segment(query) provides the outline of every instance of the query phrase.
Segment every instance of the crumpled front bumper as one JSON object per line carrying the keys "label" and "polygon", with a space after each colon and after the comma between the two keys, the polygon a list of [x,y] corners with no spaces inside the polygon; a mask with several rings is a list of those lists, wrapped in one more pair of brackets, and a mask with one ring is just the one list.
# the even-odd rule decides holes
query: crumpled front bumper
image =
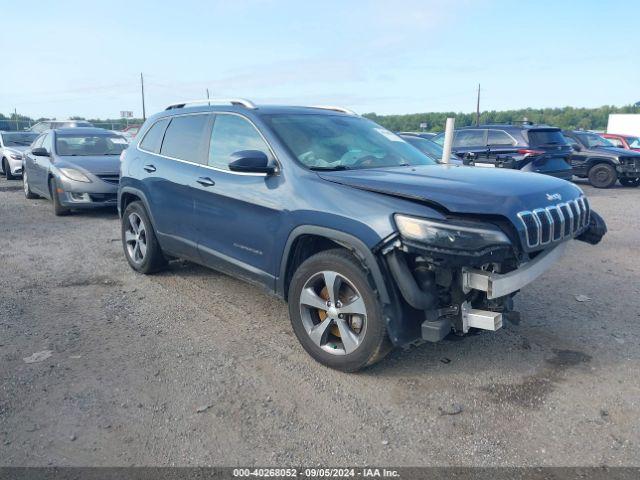
{"label": "crumpled front bumper", "polygon": [[463,291],[468,292],[473,289],[486,292],[488,299],[496,299],[510,294],[522,288],[533,281],[541,275],[560,259],[566,248],[568,242],[563,242],[555,247],[540,254],[532,260],[525,263],[515,270],[508,273],[502,274],[480,270],[463,267],[462,272]]}

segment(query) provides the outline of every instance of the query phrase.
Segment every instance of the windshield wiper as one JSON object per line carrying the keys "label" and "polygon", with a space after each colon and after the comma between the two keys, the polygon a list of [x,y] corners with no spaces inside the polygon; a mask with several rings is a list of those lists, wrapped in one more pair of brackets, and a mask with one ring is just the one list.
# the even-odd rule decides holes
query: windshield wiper
{"label": "windshield wiper", "polygon": [[319,166],[315,166],[309,167],[310,170],[317,171],[335,171],[348,170],[351,168],[345,165],[339,165],[337,166],[329,167]]}

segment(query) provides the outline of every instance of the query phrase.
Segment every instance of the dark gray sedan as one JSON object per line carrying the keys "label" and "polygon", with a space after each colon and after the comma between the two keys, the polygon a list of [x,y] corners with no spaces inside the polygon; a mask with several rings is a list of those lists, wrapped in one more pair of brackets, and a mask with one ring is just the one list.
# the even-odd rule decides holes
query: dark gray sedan
{"label": "dark gray sedan", "polygon": [[125,138],[111,131],[98,128],[63,128],[42,132],[34,141],[24,155],[23,176],[24,191],[27,198],[35,198],[41,196],[52,200],[55,215],[67,215],[73,209],[81,209],[101,207],[116,207],[116,197],[119,180],[120,154],[127,148],[128,144]]}

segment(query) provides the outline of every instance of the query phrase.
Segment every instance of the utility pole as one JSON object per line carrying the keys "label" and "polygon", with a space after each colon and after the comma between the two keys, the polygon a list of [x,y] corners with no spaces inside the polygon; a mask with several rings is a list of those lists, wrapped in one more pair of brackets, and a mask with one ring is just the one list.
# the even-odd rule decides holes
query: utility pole
{"label": "utility pole", "polygon": [[[210,89],[206,88],[206,95],[208,101],[210,98],[209,90]],[[208,102],[209,107],[210,106],[210,102]]]}
{"label": "utility pole", "polygon": [[476,119],[476,126],[479,126],[480,122],[480,96],[481,88],[480,83],[478,84],[477,99]]}
{"label": "utility pole", "polygon": [[144,84],[143,75],[142,73],[140,74],[141,86],[142,105],[143,121],[146,121],[145,99],[144,88]]}
{"label": "utility pole", "polygon": [[19,131],[19,123],[18,119],[17,108],[14,108],[14,114],[16,122],[16,131]]}

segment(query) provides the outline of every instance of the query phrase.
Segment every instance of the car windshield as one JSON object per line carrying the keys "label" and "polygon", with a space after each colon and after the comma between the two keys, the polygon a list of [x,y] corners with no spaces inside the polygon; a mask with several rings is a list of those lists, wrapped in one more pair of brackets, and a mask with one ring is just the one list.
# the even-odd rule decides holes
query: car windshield
{"label": "car windshield", "polygon": [[20,146],[29,146],[38,135],[38,133],[24,132],[12,132],[10,133],[2,133],[2,140],[5,147]]}
{"label": "car windshield", "polygon": [[56,151],[58,155],[65,156],[93,156],[120,155],[121,152],[129,146],[125,138],[119,135],[100,134],[87,135],[89,134],[58,134],[56,137]]}
{"label": "car windshield", "polygon": [[402,136],[406,141],[434,160],[440,162],[442,158],[443,152],[443,148],[436,143],[430,140],[423,138],[415,136],[408,136]]}
{"label": "car windshield", "polygon": [[576,135],[581,141],[583,143],[589,148],[606,147],[614,147],[614,145],[608,140],[596,134],[588,133],[577,133]]}
{"label": "car windshield", "polygon": [[640,149],[640,137],[635,137],[629,136],[625,138],[630,148],[636,149]]}
{"label": "car windshield", "polygon": [[416,165],[434,165],[436,162],[408,144],[402,138],[371,121],[361,117],[351,116],[319,114],[276,114],[264,116],[265,121],[302,165],[314,170],[331,170],[356,169]]}

